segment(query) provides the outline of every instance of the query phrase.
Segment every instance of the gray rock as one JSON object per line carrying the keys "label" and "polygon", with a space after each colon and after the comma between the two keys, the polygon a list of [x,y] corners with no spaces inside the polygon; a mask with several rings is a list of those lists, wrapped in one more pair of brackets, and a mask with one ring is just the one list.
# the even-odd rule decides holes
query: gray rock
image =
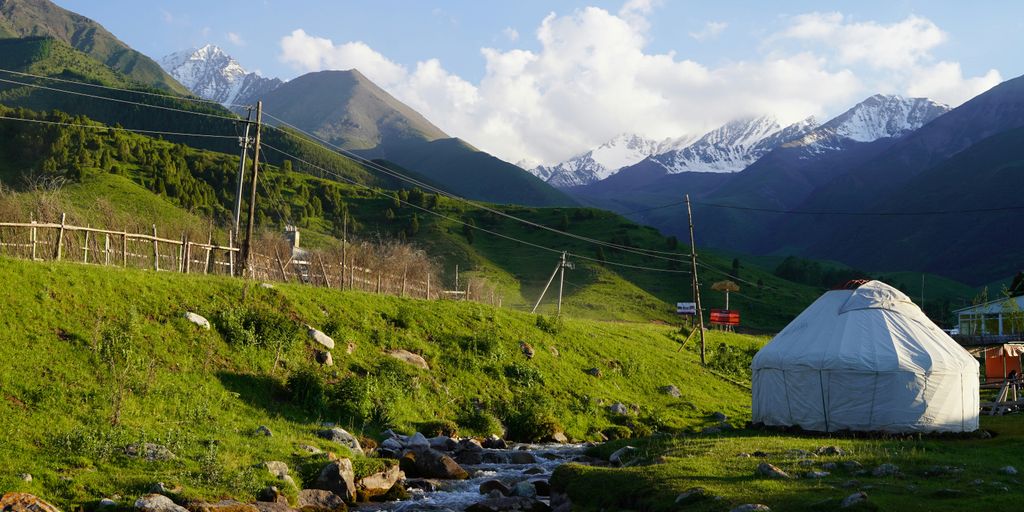
{"label": "gray rock", "polygon": [[261,425],[256,429],[255,434],[257,435],[269,437],[272,437],[273,434],[270,428],[265,425]]}
{"label": "gray rock", "polygon": [[299,492],[298,499],[299,508],[308,512],[337,512],[345,509],[345,501],[339,496],[331,491],[316,489],[305,489]]}
{"label": "gray rock", "polygon": [[710,493],[705,489],[701,487],[693,487],[678,495],[675,500],[675,504],[680,505],[685,505],[704,500],[710,497]]}
{"label": "gray rock", "polygon": [[134,504],[134,508],[141,512],[188,512],[188,510],[176,504],[169,498],[160,494],[147,494],[137,499]]}
{"label": "gray rock", "polygon": [[298,445],[298,449],[311,455],[317,455],[323,453],[321,449],[313,446],[304,444]]}
{"label": "gray rock", "polygon": [[417,432],[407,438],[403,444],[405,448],[416,450],[421,450],[430,448],[430,442],[421,432]]}
{"label": "gray rock", "polygon": [[170,450],[163,446],[152,443],[143,443],[141,444],[134,444],[126,446],[124,450],[125,455],[136,458],[142,458],[149,462],[170,460],[176,457]]}
{"label": "gray rock", "polygon": [[265,289],[274,289],[274,285],[270,283],[261,283],[260,286]]}
{"label": "gray rock", "polygon": [[258,512],[293,512],[293,510],[286,501],[284,502],[271,502],[257,501],[252,504]]}
{"label": "gray rock", "polygon": [[329,429],[318,431],[317,435],[322,438],[348,447],[351,452],[356,455],[365,455],[358,440],[351,434],[345,430],[339,427],[334,427]]}
{"label": "gray rock", "polygon": [[441,488],[441,484],[438,480],[419,478],[407,478],[404,483],[408,489],[417,489],[422,490],[425,492],[435,492]]}
{"label": "gray rock", "polygon": [[786,472],[771,464],[766,462],[762,462],[756,467],[756,475],[772,478],[787,479],[792,478]]}
{"label": "gray rock", "polygon": [[323,366],[333,366],[334,364],[333,357],[330,351],[324,351],[316,350],[314,353],[314,358],[317,363]]}
{"label": "gray rock", "polygon": [[805,477],[811,479],[819,479],[827,477],[831,474],[826,471],[810,471],[805,474]]}
{"label": "gray rock", "polygon": [[809,467],[814,465],[815,463],[813,460],[809,459],[805,459],[798,461],[798,465],[799,465],[803,467]]}
{"label": "gray rock", "polygon": [[893,476],[899,474],[899,469],[896,465],[889,463],[883,463],[872,470],[872,475],[876,477]]}
{"label": "gray rock", "polygon": [[151,485],[148,491],[149,493],[165,495],[166,496],[172,496],[181,494],[182,488],[179,486],[172,488],[167,488],[163,482],[158,482],[152,485]]}
{"label": "gray rock", "polygon": [[286,463],[279,461],[268,461],[263,464],[270,474],[275,477],[281,479],[289,475],[289,468]]}
{"label": "gray rock", "polygon": [[617,402],[608,407],[609,412],[613,414],[620,415],[626,415],[629,411],[625,404],[621,403],[622,402]]}
{"label": "gray rock", "polygon": [[256,495],[257,502],[268,502],[288,504],[288,499],[286,495],[280,491],[279,487],[273,486],[268,486],[259,491]]}
{"label": "gray rock", "polygon": [[522,352],[527,359],[531,359],[535,356],[535,351],[533,347],[528,343],[524,341],[520,341],[519,345]]}
{"label": "gray rock", "polygon": [[594,367],[584,370],[584,372],[591,376],[599,378],[603,376],[603,374],[599,368]]}
{"label": "gray rock", "polygon": [[413,366],[426,370],[430,369],[429,365],[423,357],[419,355],[405,350],[399,349],[397,350],[391,350],[387,352],[388,355]]}
{"label": "gray rock", "polygon": [[834,445],[830,445],[828,446],[821,446],[815,450],[815,454],[821,456],[842,456],[846,454],[844,449]]}
{"label": "gray rock", "polygon": [[445,451],[454,451],[456,447],[457,443],[448,436],[440,435],[429,439],[428,438],[429,447],[436,450]]}
{"label": "gray rock", "polygon": [[508,447],[507,442],[499,437],[493,434],[483,441],[482,446],[489,449],[507,449]]}
{"label": "gray rock", "polygon": [[771,508],[766,505],[762,504],[744,504],[738,506],[731,509],[730,512],[771,512]]}
{"label": "gray rock", "polygon": [[722,432],[722,428],[719,426],[712,426],[710,427],[706,427],[701,430],[701,434],[706,434],[704,435],[713,434],[718,434]]}
{"label": "gray rock", "polygon": [[537,496],[550,496],[551,492],[551,486],[548,480],[540,479],[534,479],[529,482],[534,486],[535,490]]}
{"label": "gray rock", "polygon": [[97,505],[97,509],[108,509],[115,508],[119,505],[117,502],[111,499],[107,498],[102,498]]}
{"label": "gray rock", "polygon": [[517,450],[513,452],[510,456],[510,462],[513,464],[533,464],[537,462],[536,458],[531,452]]}
{"label": "gray rock", "polygon": [[1013,466],[1008,466],[1010,465],[1000,468],[999,471],[1000,473],[1008,475],[1018,475],[1018,470]]}
{"label": "gray rock", "polygon": [[857,471],[863,469],[863,465],[857,461],[844,461],[842,464],[843,468],[848,471]]}
{"label": "gray rock", "polygon": [[31,474],[27,473],[22,473],[18,475],[19,479],[25,482],[32,482],[33,478]]}
{"label": "gray rock", "polygon": [[540,467],[535,466],[527,469],[523,471],[523,474],[528,475],[535,475],[544,474],[545,470],[544,469]]}
{"label": "gray rock", "polygon": [[842,508],[846,508],[851,507],[860,503],[867,501],[868,497],[866,493],[862,491],[855,493],[848,496],[842,500],[841,505]]}
{"label": "gray rock", "polygon": [[564,432],[556,432],[551,436],[551,440],[556,443],[565,444],[569,442],[569,440]]}
{"label": "gray rock", "polygon": [[834,462],[827,462],[823,464],[822,463],[821,468],[826,471],[834,471],[838,468],[838,464]]}
{"label": "gray rock", "polygon": [[356,487],[354,481],[354,473],[350,459],[339,459],[329,463],[322,468],[316,480],[312,486],[313,488],[332,492],[348,502],[353,502],[355,498]]}
{"label": "gray rock", "polygon": [[659,387],[659,392],[666,395],[676,398],[681,398],[681,391],[677,386],[673,385],[667,385]]}
{"label": "gray rock", "polygon": [[485,495],[489,495],[492,491],[497,490],[501,495],[506,496],[511,495],[512,491],[509,487],[499,480],[495,479],[490,479],[480,484],[479,489],[480,494]]}
{"label": "gray rock", "polygon": [[414,477],[450,480],[466,480],[470,475],[454,459],[443,453],[429,448],[421,451],[407,451],[400,460],[401,468],[407,475]]}
{"label": "gray rock", "polygon": [[356,482],[357,489],[360,489],[367,499],[387,493],[398,481],[404,479],[405,475],[399,468],[397,464],[391,466],[383,471],[366,476]]}
{"label": "gray rock", "polygon": [[547,512],[551,511],[551,507],[536,498],[520,497],[516,496],[510,497],[503,497],[489,497],[465,509],[468,512],[500,512],[511,511],[534,512]]}
{"label": "gray rock", "polygon": [[634,456],[637,451],[637,447],[629,446],[627,445],[617,450],[610,455],[609,462],[614,465],[621,466],[625,465]]}
{"label": "gray rock", "polygon": [[715,421],[720,421],[720,422],[728,420],[728,416],[722,412],[718,411],[713,413],[711,416]]}
{"label": "gray rock", "polygon": [[190,322],[206,330],[210,330],[211,326],[210,322],[204,317],[195,313],[189,312],[185,312],[184,317]]}
{"label": "gray rock", "polygon": [[515,496],[524,497],[536,497],[537,495],[536,489],[534,485],[528,481],[521,481],[516,483],[512,490],[512,494]]}
{"label": "gray rock", "polygon": [[481,459],[483,463],[494,464],[505,464],[509,463],[509,457],[507,453],[503,452],[485,452],[481,454]]}
{"label": "gray rock", "polygon": [[329,350],[335,349],[335,340],[321,331],[307,325],[308,335],[312,340]]}

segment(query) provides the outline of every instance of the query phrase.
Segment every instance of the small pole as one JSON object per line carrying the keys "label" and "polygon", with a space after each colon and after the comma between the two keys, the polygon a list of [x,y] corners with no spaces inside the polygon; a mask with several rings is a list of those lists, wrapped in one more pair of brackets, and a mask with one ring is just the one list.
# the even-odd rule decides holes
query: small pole
{"label": "small pole", "polygon": [[204,263],[204,274],[208,274],[210,270],[211,264],[212,236],[212,230],[208,236],[208,242],[206,246],[205,252]]}
{"label": "small pole", "polygon": [[[84,250],[83,259],[83,263],[88,263],[89,243],[90,235],[90,231],[87,229],[85,232]],[[90,227],[87,223],[87,228]]]}
{"label": "small pole", "polygon": [[430,275],[429,271],[426,275],[426,288],[425,297],[428,301],[430,298],[430,286],[431,282],[430,279]]}
{"label": "small pole", "polygon": [[235,276],[235,263],[234,240],[234,230],[229,230],[228,233],[228,248],[229,270],[231,277]]}
{"label": "small pole", "polygon": [[186,234],[182,232],[181,244],[179,248],[178,257],[178,272],[185,273],[186,265],[185,261],[187,256],[187,247],[188,243],[187,241]]}
{"label": "small pole", "polygon": [[109,233],[104,233],[104,264],[105,266],[109,265],[110,255],[110,240]]}
{"label": "small pole", "polygon": [[546,284],[532,310],[531,309],[531,314],[535,313],[540,304],[544,297],[551,283],[561,267],[562,263],[564,260],[564,252],[562,258],[556,267]]}
{"label": "small pole", "polygon": [[61,213],[61,222],[57,241],[56,250],[55,256],[57,261],[61,260],[63,240],[64,236],[65,227],[66,213]]}
{"label": "small pole", "polygon": [[341,289],[345,288],[346,277],[347,251],[347,235],[348,215],[347,208],[344,213],[343,222],[342,258],[342,274]]}
{"label": "small pole", "polygon": [[127,231],[122,232],[122,263],[123,267],[127,266],[128,251],[127,236]]}
{"label": "small pole", "polygon": [[455,266],[455,289],[458,290],[459,288],[459,266],[457,263]]}
{"label": "small pole", "polygon": [[281,273],[282,278],[284,282],[288,282],[288,278],[277,247],[275,245],[275,254],[279,269]]}
{"label": "small pole", "polygon": [[566,264],[565,258],[566,256],[566,252],[563,252],[561,258],[560,265],[560,276],[559,293],[556,314],[556,316],[560,316],[560,313],[562,300],[564,284],[564,275]]}
{"label": "small pole", "polygon": [[379,294],[381,293],[382,285],[382,275],[380,270],[378,270],[377,274],[377,278],[376,293]]}
{"label": "small pole", "polygon": [[191,252],[193,244],[191,241],[186,240],[185,254],[184,269],[184,273],[190,273],[191,261]]}
{"label": "small pole", "polygon": [[686,193],[685,198],[689,222],[689,226],[691,257],[691,263],[692,281],[694,300],[696,308],[696,313],[700,338],[700,359],[702,365],[706,365],[706,352],[704,326],[700,296],[699,285],[696,260],[697,256],[695,244],[694,228],[693,219],[689,196]]}
{"label": "small pole", "polygon": [[37,228],[35,227],[36,221],[32,220],[31,222],[33,225],[30,232],[31,248],[31,258],[33,261],[37,259]]}
{"label": "small pole", "polygon": [[154,223],[152,227],[153,229],[153,237],[154,237],[153,241],[154,259],[154,270],[159,272],[159,254],[157,236],[157,229]]}
{"label": "small pole", "polygon": [[405,297],[406,295],[407,281],[407,265],[403,272],[401,290],[401,297]]}
{"label": "small pole", "polygon": [[317,257],[322,273],[326,287],[330,288],[331,286],[330,281],[323,262],[321,255],[317,252]]}

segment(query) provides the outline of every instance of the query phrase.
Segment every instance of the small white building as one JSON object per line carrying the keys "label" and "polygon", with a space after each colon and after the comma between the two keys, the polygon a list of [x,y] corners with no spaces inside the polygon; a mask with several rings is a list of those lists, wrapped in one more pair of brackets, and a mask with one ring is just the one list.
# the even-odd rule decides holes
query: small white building
{"label": "small white building", "polygon": [[1024,294],[1016,297],[998,299],[956,310],[958,321],[959,336],[968,337],[1015,337],[1018,342],[1024,334]]}

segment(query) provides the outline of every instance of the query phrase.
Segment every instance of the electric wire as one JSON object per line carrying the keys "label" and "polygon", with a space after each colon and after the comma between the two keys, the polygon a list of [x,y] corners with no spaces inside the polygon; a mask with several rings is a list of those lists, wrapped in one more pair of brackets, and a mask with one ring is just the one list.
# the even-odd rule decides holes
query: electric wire
{"label": "electric wire", "polygon": [[208,134],[184,132],[177,132],[117,127],[103,125],[101,126],[45,120],[13,117],[0,115],[0,120],[6,120],[51,125],[55,125],[73,127],[103,131],[122,131],[150,135],[183,136],[209,138],[235,139],[235,136],[228,135]]}

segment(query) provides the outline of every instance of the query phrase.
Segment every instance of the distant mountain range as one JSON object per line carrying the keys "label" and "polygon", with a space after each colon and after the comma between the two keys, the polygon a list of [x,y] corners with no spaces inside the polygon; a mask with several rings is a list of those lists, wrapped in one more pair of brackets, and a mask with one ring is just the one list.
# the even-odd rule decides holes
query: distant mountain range
{"label": "distant mountain range", "polygon": [[227,106],[238,104],[248,104],[281,85],[282,81],[276,78],[265,78],[256,73],[248,72],[234,59],[216,45],[206,45],[200,48],[186,50],[168,55],[161,59],[160,64],[169,74],[198,96],[218,102]]}

